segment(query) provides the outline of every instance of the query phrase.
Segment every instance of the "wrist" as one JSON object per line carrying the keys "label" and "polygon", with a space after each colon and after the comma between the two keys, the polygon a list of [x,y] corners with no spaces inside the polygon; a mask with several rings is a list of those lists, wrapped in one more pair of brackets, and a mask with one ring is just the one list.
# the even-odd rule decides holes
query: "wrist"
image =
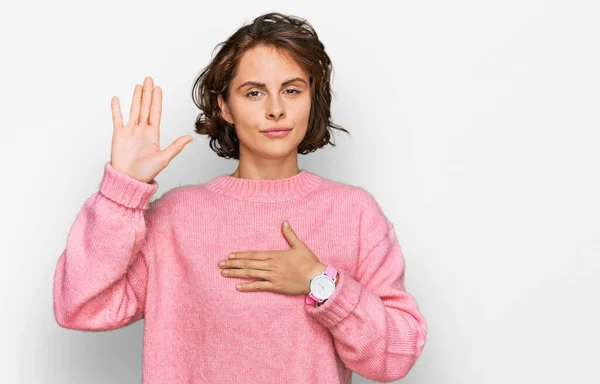
{"label": "wrist", "polygon": [[313,278],[320,275],[325,271],[326,267],[326,265],[319,262],[317,263],[316,263],[314,268],[309,275],[307,287],[304,293],[306,295],[310,294],[310,284]]}

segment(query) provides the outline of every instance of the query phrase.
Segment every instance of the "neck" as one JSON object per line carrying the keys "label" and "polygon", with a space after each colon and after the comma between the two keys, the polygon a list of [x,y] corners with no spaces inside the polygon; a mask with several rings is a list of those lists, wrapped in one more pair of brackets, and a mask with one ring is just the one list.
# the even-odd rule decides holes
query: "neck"
{"label": "neck", "polygon": [[275,158],[267,158],[256,156],[256,154],[248,151],[242,146],[240,146],[240,159],[237,169],[229,176],[235,178],[257,180],[275,180],[293,177],[301,172],[298,165],[298,157],[296,152],[292,152],[283,157]]}
{"label": "neck", "polygon": [[261,180],[271,180],[282,179],[294,176],[302,171],[296,166],[295,170],[290,172],[280,171],[273,172],[257,171],[242,172],[239,167],[229,176],[236,178],[250,179]]}

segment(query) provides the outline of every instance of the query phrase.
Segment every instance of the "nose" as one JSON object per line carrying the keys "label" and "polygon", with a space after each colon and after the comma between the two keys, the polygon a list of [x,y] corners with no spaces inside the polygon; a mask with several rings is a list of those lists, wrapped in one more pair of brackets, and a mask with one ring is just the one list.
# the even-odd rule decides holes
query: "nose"
{"label": "nose", "polygon": [[269,105],[267,109],[268,117],[270,119],[280,120],[281,119],[285,117],[285,110],[284,106],[279,97],[274,97]]}

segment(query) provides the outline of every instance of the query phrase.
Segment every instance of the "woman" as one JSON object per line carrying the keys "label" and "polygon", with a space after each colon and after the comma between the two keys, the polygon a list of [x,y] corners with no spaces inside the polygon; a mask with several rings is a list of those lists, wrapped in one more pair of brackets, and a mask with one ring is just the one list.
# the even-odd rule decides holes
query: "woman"
{"label": "woman", "polygon": [[325,179],[312,172],[298,169],[298,153],[307,154],[330,143],[330,129],[341,129],[330,122],[330,60],[312,27],[302,19],[277,13],[262,15],[230,37],[195,82],[194,95],[202,112],[196,122],[196,133],[210,136],[210,146],[219,156],[240,160],[236,172],[217,176],[203,184],[179,187],[150,202],[158,186],[155,178],[192,138],[184,135],[162,151],[158,140],[162,98],[160,89],[147,77],[142,88],[136,85],[128,124],[124,127],[117,97],[112,100],[114,132],[110,162],[106,163],[99,191],[86,201],[69,234],[66,248],[59,258],[54,281],[54,310],[57,323],[64,328],[94,331],[116,329],[144,318],[143,383],[351,383],[352,371],[375,381],[392,381],[405,377],[419,356],[426,341],[427,326],[414,298],[404,290],[404,259],[392,225],[371,194],[361,188]]}

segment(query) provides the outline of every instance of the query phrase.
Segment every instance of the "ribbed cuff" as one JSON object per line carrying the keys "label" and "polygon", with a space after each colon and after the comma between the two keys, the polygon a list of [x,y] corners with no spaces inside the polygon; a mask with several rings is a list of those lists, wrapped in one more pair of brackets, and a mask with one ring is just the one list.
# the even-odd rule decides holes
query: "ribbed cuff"
{"label": "ribbed cuff", "polygon": [[361,285],[350,275],[346,271],[338,269],[339,276],[337,285],[331,297],[320,306],[316,307],[313,305],[305,305],[305,310],[322,325],[329,328],[335,325],[346,318],[354,309],[359,302],[363,289]]}
{"label": "ribbed cuff", "polygon": [[148,183],[137,180],[125,174],[118,171],[107,161],[104,168],[104,175],[99,188],[101,193],[108,198],[124,206],[135,209],[148,209],[150,199],[156,191],[158,187],[158,183],[154,179]]}

